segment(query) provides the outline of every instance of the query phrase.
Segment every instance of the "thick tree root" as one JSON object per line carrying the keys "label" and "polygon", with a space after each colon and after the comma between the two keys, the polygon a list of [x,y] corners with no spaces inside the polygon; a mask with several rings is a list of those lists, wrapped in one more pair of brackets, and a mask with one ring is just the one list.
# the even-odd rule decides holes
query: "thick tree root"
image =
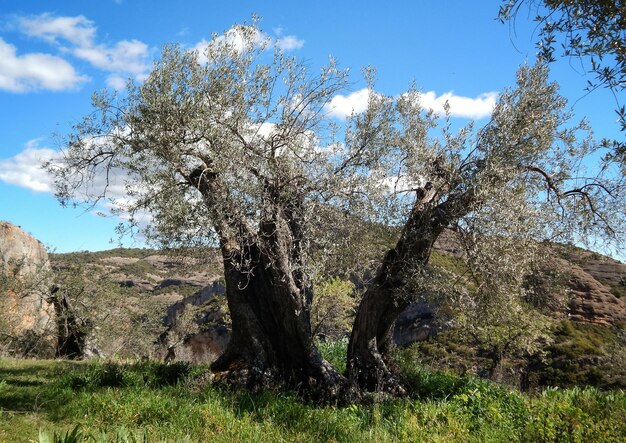
{"label": "thick tree root", "polygon": [[229,364],[225,367],[225,361],[221,359],[219,367],[212,366],[212,383],[224,385],[235,390],[244,390],[248,392],[259,392],[267,390],[294,390],[305,399],[314,401],[319,404],[347,405],[360,402],[362,398],[361,391],[356,385],[349,383],[348,379],[342,375],[326,361],[315,359],[304,371],[297,374],[284,374],[274,368],[266,368],[247,363],[240,358],[231,360]]}
{"label": "thick tree root", "polygon": [[388,367],[380,355],[376,355],[369,353],[357,360],[349,362],[348,375],[350,381],[361,389],[367,392],[382,393],[386,393],[396,397],[403,397],[408,394],[401,381]]}

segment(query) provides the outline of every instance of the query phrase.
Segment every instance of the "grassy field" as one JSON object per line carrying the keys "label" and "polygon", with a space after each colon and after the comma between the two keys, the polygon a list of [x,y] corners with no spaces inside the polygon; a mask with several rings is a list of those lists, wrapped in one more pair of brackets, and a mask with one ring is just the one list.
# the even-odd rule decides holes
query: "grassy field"
{"label": "grassy field", "polygon": [[[400,357],[399,363],[412,394],[410,399],[398,399],[344,407],[313,405],[288,392],[267,392],[255,394],[228,391],[206,383],[207,369],[183,364],[164,365],[148,362],[129,363],[96,361],[79,363],[60,361],[0,360],[0,442],[159,442],[234,442],[238,441],[283,442],[333,441],[340,442],[386,442],[397,441],[434,442],[495,441],[518,442],[568,441],[585,442],[623,442],[626,438],[626,394],[622,391],[603,392],[593,388],[561,390],[551,389],[532,397],[471,377],[459,377],[443,372],[432,372]],[[346,344],[326,344],[323,349],[328,359],[341,360]]]}

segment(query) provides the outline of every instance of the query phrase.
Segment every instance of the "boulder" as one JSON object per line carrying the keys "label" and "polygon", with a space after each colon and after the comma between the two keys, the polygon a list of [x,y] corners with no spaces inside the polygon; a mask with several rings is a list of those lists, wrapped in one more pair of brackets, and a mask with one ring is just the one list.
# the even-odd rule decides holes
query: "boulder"
{"label": "boulder", "polygon": [[[230,339],[231,331],[227,311],[224,285],[218,281],[214,282],[196,293],[173,304],[168,308],[163,321],[167,329],[159,338],[160,347],[166,361],[179,360],[197,363],[210,363],[223,353]],[[191,318],[186,314],[191,313]]]}
{"label": "boulder", "polygon": [[[168,326],[173,325],[176,321],[176,317],[189,306],[201,306],[211,299],[216,295],[225,293],[225,287],[220,281],[214,281],[214,282],[193,294],[193,295],[186,297],[167,308],[166,314],[163,319],[163,323]],[[200,324],[205,324],[207,321],[198,320]]]}
{"label": "boulder", "polygon": [[439,332],[441,327],[435,322],[437,309],[434,304],[423,301],[410,304],[396,319],[393,335],[393,341],[397,346],[406,347],[413,343],[425,340]]}
{"label": "boulder", "polygon": [[29,331],[41,333],[49,323],[52,309],[45,299],[48,283],[50,266],[47,252],[43,244],[19,227],[7,222],[0,221],[0,275],[4,282],[0,296],[0,305],[3,309],[0,313],[0,318],[7,334],[14,335],[19,335]]}

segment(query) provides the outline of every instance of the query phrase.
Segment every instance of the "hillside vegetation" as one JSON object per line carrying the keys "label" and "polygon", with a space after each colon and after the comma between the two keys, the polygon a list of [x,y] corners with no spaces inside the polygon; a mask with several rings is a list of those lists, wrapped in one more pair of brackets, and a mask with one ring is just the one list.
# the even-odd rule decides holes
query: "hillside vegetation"
{"label": "hillside vegetation", "polygon": [[[105,313],[106,328],[96,327],[92,334],[92,344],[101,356],[128,358],[150,358],[210,363],[223,349],[228,336],[229,323],[228,310],[223,292],[222,269],[216,251],[208,250],[185,257],[171,257],[161,251],[142,249],[114,249],[109,251],[51,254],[52,267],[58,270],[73,269],[79,264],[88,280],[108,287],[103,296],[89,306],[95,319],[100,311]],[[537,275],[533,284],[540,287],[541,297],[534,301],[537,312],[548,316],[554,321],[549,331],[549,341],[535,356],[520,352],[507,355],[495,378],[510,385],[530,389],[546,386],[575,386],[592,385],[605,388],[626,387],[626,335],[623,322],[626,285],[626,265],[604,256],[571,246],[547,245],[551,259]],[[489,351],[483,343],[446,326],[449,319],[444,307],[413,305],[396,326],[397,343],[403,347],[418,341],[412,348],[415,358],[435,368],[489,376]],[[348,333],[362,284],[358,278],[352,277],[353,283],[333,277],[317,287],[312,316],[314,330],[326,337],[340,339]],[[457,285],[471,285],[460,249],[450,233],[436,243],[431,262],[432,267]],[[380,235],[376,249],[384,250],[387,246],[384,235]]]}
{"label": "hillside vegetation", "polygon": [[[556,266],[538,273],[532,284],[545,289],[544,297],[535,302],[536,313],[551,316],[550,338],[541,351],[531,355],[520,352],[507,354],[497,372],[489,373],[490,348],[448,323],[450,315],[436,297],[413,305],[397,328],[408,341],[398,344],[392,362],[408,395],[399,399],[384,393],[384,387],[365,395],[357,404],[319,403],[282,385],[273,390],[234,390],[219,383],[207,366],[222,350],[229,334],[229,316],[224,296],[221,263],[212,249],[176,257],[159,250],[131,249],[51,255],[50,262],[58,281],[70,288],[76,312],[85,319],[91,356],[101,357],[82,361],[0,359],[0,441],[27,441],[50,442],[93,441],[135,442],[144,441],[351,441],[355,442],[416,441],[499,441],[540,442],[544,441],[621,442],[626,438],[626,367],[624,325],[620,319],[626,266],[603,256],[572,247],[548,244]],[[347,334],[367,271],[361,275],[341,275],[320,283],[316,290],[320,301],[314,306],[313,321],[322,355],[342,373],[346,368]],[[472,286],[462,252],[449,235],[436,245],[430,265],[434,272],[457,285]],[[44,340],[31,356],[52,355]]]}

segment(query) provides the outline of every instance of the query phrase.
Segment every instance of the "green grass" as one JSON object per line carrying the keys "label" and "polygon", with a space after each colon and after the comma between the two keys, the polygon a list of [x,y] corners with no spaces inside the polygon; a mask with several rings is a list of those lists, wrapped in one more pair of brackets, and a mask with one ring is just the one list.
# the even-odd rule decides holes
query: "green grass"
{"label": "green grass", "polygon": [[[345,407],[309,404],[291,392],[263,392],[255,394],[229,391],[209,384],[207,367],[183,364],[165,365],[152,362],[125,363],[99,362],[74,363],[58,361],[0,360],[0,442],[108,442],[206,442],[318,442],[393,442],[397,441],[452,442],[482,442],[486,441],[529,442],[557,441],[602,442],[623,441],[626,436],[626,394],[621,391],[603,392],[594,388],[544,391],[541,395],[529,397],[482,380],[426,370],[406,356],[398,355],[398,363],[411,393],[411,398]],[[322,351],[327,358],[338,359],[345,354],[345,342],[321,344]]]}
{"label": "green grass", "polygon": [[333,365],[341,373],[345,372],[346,368],[346,359],[348,343],[348,337],[336,340],[318,341],[316,344],[324,359]]}

